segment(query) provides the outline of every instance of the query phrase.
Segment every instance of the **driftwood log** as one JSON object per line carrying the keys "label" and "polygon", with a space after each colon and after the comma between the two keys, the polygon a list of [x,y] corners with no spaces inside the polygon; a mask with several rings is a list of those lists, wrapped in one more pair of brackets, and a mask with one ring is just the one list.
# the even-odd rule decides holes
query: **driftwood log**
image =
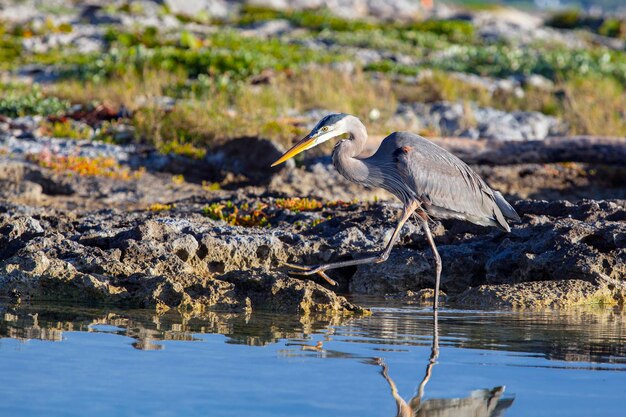
{"label": "driftwood log", "polygon": [[626,166],[626,138],[610,138],[583,136],[575,137],[556,137],[543,140],[527,141],[470,140],[462,138],[437,138],[432,141],[452,152],[468,164],[503,165],[534,163],[580,162],[594,164],[617,165]]}

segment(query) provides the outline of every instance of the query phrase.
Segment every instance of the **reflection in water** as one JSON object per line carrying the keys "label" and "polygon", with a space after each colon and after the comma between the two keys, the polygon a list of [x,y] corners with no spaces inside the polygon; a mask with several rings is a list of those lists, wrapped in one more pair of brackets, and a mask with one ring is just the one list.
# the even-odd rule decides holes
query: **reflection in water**
{"label": "reflection in water", "polygon": [[[412,308],[377,309],[374,316],[355,318],[337,316],[331,317],[313,317],[256,312],[252,313],[220,313],[208,312],[193,316],[172,312],[158,315],[152,311],[82,308],[54,305],[21,305],[12,307],[0,304],[0,336],[23,340],[31,339],[61,341],[66,331],[102,332],[101,325],[115,326],[114,333],[135,339],[133,345],[138,349],[159,349],[159,342],[164,340],[191,341],[197,340],[197,334],[215,333],[225,335],[227,343],[261,346],[287,339],[292,343],[306,344],[316,334],[323,334],[326,341],[338,338],[357,343],[365,342],[382,352],[390,342],[395,350],[406,346],[422,346],[430,344],[432,329],[431,312]],[[557,312],[468,311],[446,310],[439,313],[438,322],[443,324],[438,335],[443,345],[453,347],[522,352],[538,355],[546,359],[611,364],[626,364],[626,314],[618,309]],[[346,354],[326,351],[326,355],[341,356]]]}
{"label": "reflection in water", "polygon": [[430,399],[422,401],[426,385],[432,376],[433,368],[439,356],[439,341],[438,314],[436,310],[433,314],[433,332],[431,352],[424,376],[419,385],[416,394],[407,403],[399,394],[395,383],[390,376],[388,367],[384,360],[377,358],[374,362],[381,366],[381,373],[388,383],[397,407],[397,417],[498,417],[503,415],[504,411],[512,405],[514,398],[502,398],[504,387],[502,386],[491,389],[484,389],[473,391],[468,397],[462,398],[438,399]]}
{"label": "reflection in water", "polygon": [[[72,331],[102,333],[113,333],[136,339],[132,344],[135,349],[148,350],[159,350],[163,348],[159,341],[197,341],[195,334],[224,334],[227,338],[227,343],[242,344],[253,346],[262,346],[285,339],[306,340],[310,335],[325,332],[330,335],[334,326],[347,323],[350,317],[316,317],[262,313],[224,313],[206,312],[199,315],[189,316],[174,311],[161,314],[146,310],[110,310],[52,305],[39,305],[35,306],[21,305],[13,307],[0,305],[0,339],[6,337],[22,340],[45,340],[58,342],[63,340],[63,333]],[[113,330],[102,330],[103,326],[113,326]]]}
{"label": "reflection in water", "polygon": [[[626,369],[626,315],[619,309],[556,312],[470,311],[444,309],[433,320],[432,311],[400,305],[390,308],[390,301],[383,301],[387,307],[375,309],[371,317],[303,317],[266,313],[209,313],[189,315],[172,312],[159,315],[152,311],[39,305],[0,306],[0,383],[3,387],[0,415],[65,417],[72,406],[91,416],[129,415],[237,415],[274,416],[313,415],[378,416],[382,403],[390,415],[395,402],[398,417],[497,417],[509,412],[514,400],[504,396],[504,384],[517,395],[511,415],[623,416],[623,376]],[[416,354],[430,351],[424,374],[413,375]],[[404,400],[395,384],[411,383],[418,387],[414,395]],[[50,340],[56,343],[20,343],[28,339]],[[133,353],[133,348],[158,351],[153,354]],[[242,344],[267,348],[246,348]],[[224,336],[202,336],[211,333]]]}

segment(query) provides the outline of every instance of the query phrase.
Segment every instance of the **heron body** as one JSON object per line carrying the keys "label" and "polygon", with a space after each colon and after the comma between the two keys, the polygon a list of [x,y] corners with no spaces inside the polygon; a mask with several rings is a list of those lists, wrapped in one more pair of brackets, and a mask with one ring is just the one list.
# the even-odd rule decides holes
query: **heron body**
{"label": "heron body", "polygon": [[333,114],[323,118],[309,134],[281,157],[274,165],[283,162],[298,153],[340,135],[348,134],[348,138],[337,142],[332,154],[333,163],[338,172],[351,181],[370,187],[377,187],[387,190],[403,203],[403,211],[395,231],[385,249],[380,255],[363,259],[327,264],[312,268],[303,268],[306,275],[317,273],[332,283],[323,271],[340,267],[371,262],[381,262],[387,259],[403,225],[416,212],[434,253],[436,264],[435,297],[434,306],[436,310],[441,269],[441,261],[428,225],[428,218],[459,219],[485,226],[494,226],[506,231],[511,231],[506,219],[520,221],[519,216],[499,192],[493,190],[466,164],[451,153],[420,136],[407,132],[395,132],[385,138],[375,153],[367,158],[358,158],[367,143],[367,130],[356,116],[344,114]]}
{"label": "heron body", "polygon": [[393,194],[406,205],[413,201],[419,202],[423,211],[434,218],[466,220],[479,225],[499,227],[506,231],[511,231],[505,219],[520,220],[514,210],[498,192],[491,189],[473,170],[457,157],[423,137],[407,132],[395,132],[385,138],[374,155],[368,158],[359,159],[353,154],[362,152],[367,137],[358,136],[339,142],[333,152],[333,163],[337,170],[348,179],[366,186],[383,188]]}

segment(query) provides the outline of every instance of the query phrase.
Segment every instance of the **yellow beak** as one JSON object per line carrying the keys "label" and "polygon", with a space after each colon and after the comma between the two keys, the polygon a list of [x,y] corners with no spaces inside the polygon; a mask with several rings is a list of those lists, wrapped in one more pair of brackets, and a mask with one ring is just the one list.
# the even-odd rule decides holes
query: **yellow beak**
{"label": "yellow beak", "polygon": [[308,134],[307,136],[294,145],[293,147],[286,152],[276,161],[270,165],[273,167],[282,163],[302,152],[315,146],[315,138]]}

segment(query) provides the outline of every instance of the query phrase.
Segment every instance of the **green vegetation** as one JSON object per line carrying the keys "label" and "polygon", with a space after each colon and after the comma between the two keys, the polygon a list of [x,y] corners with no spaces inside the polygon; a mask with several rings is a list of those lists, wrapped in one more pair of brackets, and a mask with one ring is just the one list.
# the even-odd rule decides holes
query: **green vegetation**
{"label": "green vegetation", "polygon": [[[72,56],[58,56],[59,63],[69,64],[63,75],[68,78],[77,78],[96,81],[114,76],[120,76],[132,71],[140,74],[147,69],[171,72],[193,78],[203,75],[224,77],[229,81],[241,81],[269,69],[279,71],[296,68],[308,63],[330,63],[339,57],[320,51],[314,51],[301,45],[285,43],[277,39],[264,40],[242,36],[233,31],[223,30],[208,36],[204,39],[199,39],[187,32],[181,33],[180,42],[162,41],[158,34],[148,28],[139,33],[127,33],[110,30],[106,36],[111,46],[106,53],[78,59]],[[41,62],[42,57],[34,57],[35,61]]]}
{"label": "green vegetation", "polygon": [[56,97],[45,96],[39,88],[29,88],[13,84],[2,86],[0,90],[2,93],[0,97],[0,115],[4,115],[10,117],[17,117],[29,115],[39,115],[46,116],[62,114],[68,110],[70,105],[68,101],[60,99]]}
{"label": "green vegetation", "polygon": [[340,31],[351,31],[375,29],[381,26],[379,23],[369,21],[354,19],[347,19],[336,16],[325,10],[316,10],[312,11],[302,10],[293,10],[281,11],[261,6],[245,4],[242,8],[241,13],[234,23],[241,25],[248,25],[259,22],[277,19],[283,19],[287,20],[295,26],[309,29],[317,31],[325,30]]}
{"label": "green vegetation", "polygon": [[[266,227],[270,225],[272,221],[278,217],[283,215],[286,209],[296,214],[303,212],[321,212],[326,208],[344,207],[349,207],[351,203],[346,203],[342,201],[324,202],[315,199],[301,198],[287,198],[285,199],[277,199],[268,203],[258,203],[254,206],[247,203],[236,204],[229,200],[212,203],[203,207],[202,213],[211,219],[225,221],[228,225],[248,227]],[[304,222],[300,220],[294,222],[294,226],[302,226],[315,227],[324,221],[333,218],[328,214],[326,217],[319,218],[315,218],[308,222]]]}
{"label": "green vegetation", "polygon": [[583,14],[579,9],[571,9],[555,13],[547,20],[546,25],[562,29],[585,29],[599,34],[605,36],[624,39],[626,37],[626,19],[615,18],[611,17],[591,16]]}
{"label": "green vegetation", "polygon": [[257,206],[252,207],[247,203],[238,206],[227,200],[225,203],[213,203],[203,208],[203,214],[215,220],[221,220],[230,225],[236,226],[253,227],[265,227],[269,225],[269,216],[263,211],[268,207],[260,202]]}
{"label": "green vegetation", "polygon": [[65,120],[50,121],[44,122],[41,126],[42,133],[48,136],[60,138],[81,139],[90,139],[93,135],[92,129],[88,126],[74,123],[70,120],[65,119]]}
{"label": "green vegetation", "polygon": [[459,20],[435,20],[417,21],[406,23],[382,23],[370,20],[356,19],[347,19],[336,16],[324,9],[318,10],[292,10],[280,11],[260,6],[250,5],[244,5],[240,15],[234,23],[245,26],[260,22],[276,19],[285,19],[295,26],[316,32],[363,33],[375,31],[381,31],[392,36],[401,36],[405,33],[409,34],[407,39],[411,38],[415,32],[428,33],[445,38],[452,42],[467,42],[474,39],[474,28],[471,23]]}
{"label": "green vegetation", "polygon": [[154,203],[150,205],[147,208],[148,211],[157,212],[168,211],[173,209],[176,208],[176,204],[175,204]]}
{"label": "green vegetation", "polygon": [[313,211],[321,209],[323,205],[321,201],[315,199],[303,198],[289,198],[285,199],[276,199],[275,204],[278,208],[288,209],[295,212],[308,211]]}
{"label": "green vegetation", "polygon": [[[293,138],[305,133],[298,120],[284,117],[290,110],[304,111],[315,108],[328,107],[355,114],[365,119],[373,108],[380,109],[385,117],[390,116],[396,104],[388,81],[373,82],[365,73],[347,74],[321,67],[301,71],[291,74],[276,74],[271,84],[251,85],[246,84],[225,88],[209,79],[202,92],[197,94],[179,93],[181,97],[188,97],[176,104],[173,109],[165,109],[156,102],[158,98],[176,90],[175,86],[183,82],[184,77],[162,71],[147,71],[140,75],[131,73],[107,82],[66,80],[53,85],[49,90],[53,94],[75,103],[103,102],[115,107],[123,104],[132,111],[136,140],[153,144],[163,152],[171,152],[202,159],[207,148],[234,137],[256,135],[273,138],[288,145]],[[383,126],[374,124],[372,130],[383,130]]]}
{"label": "green vegetation", "polygon": [[367,66],[365,70],[406,75],[418,75],[425,67],[439,70],[471,73],[485,76],[500,77],[537,74],[553,80],[562,80],[574,77],[589,75],[611,77],[626,84],[626,54],[619,51],[612,51],[599,48],[592,50],[575,50],[563,48],[543,49],[520,48],[503,45],[495,45],[483,46],[465,45],[451,48],[445,56],[432,58],[420,66],[411,66],[387,60],[379,61]]}
{"label": "green vegetation", "polygon": [[[36,27],[30,24],[0,24],[0,68],[12,69],[27,63],[53,65],[63,78],[42,88],[10,85],[1,87],[0,113],[12,117],[24,115],[63,116],[74,103],[91,108],[102,103],[116,110],[123,105],[130,113],[130,119],[92,124],[95,134],[73,123],[52,118],[41,126],[45,133],[54,136],[118,142],[117,123],[131,126],[123,140],[151,144],[162,152],[200,159],[214,146],[233,137],[252,135],[269,137],[287,145],[305,132],[303,120],[289,115],[320,108],[356,114],[365,121],[371,134],[382,135],[395,128],[388,123],[399,102],[445,100],[471,102],[506,110],[534,110],[559,117],[569,123],[572,133],[626,135],[623,117],[626,112],[626,52],[596,46],[572,50],[563,45],[543,44],[521,47],[502,41],[490,44],[482,42],[471,22],[459,20],[433,20],[406,22],[384,22],[336,17],[324,10],[306,11],[279,11],[245,4],[240,14],[225,22],[212,22],[208,16],[178,17],[183,20],[223,25],[216,32],[169,31],[154,27],[121,28],[112,25],[105,33],[106,47],[102,53],[80,54],[70,48],[27,53],[21,48],[24,38],[74,30],[70,25],[56,25],[51,21]],[[450,76],[451,71],[497,77],[539,74],[553,81],[554,90],[525,87],[523,96],[491,91]],[[566,11],[552,17],[550,25],[562,28],[584,28],[607,36],[624,37],[625,24],[617,18],[597,19]],[[302,29],[285,37],[260,38],[245,36],[228,25],[247,26],[279,17]],[[396,56],[373,62],[350,73],[332,69],[331,63],[354,60],[351,55],[354,48],[369,48]],[[110,11],[132,14],[141,13],[130,1],[112,6]],[[334,47],[310,48],[306,43],[316,38]],[[419,82],[402,83],[397,75],[421,76]],[[586,112],[585,103],[596,103]]]}

